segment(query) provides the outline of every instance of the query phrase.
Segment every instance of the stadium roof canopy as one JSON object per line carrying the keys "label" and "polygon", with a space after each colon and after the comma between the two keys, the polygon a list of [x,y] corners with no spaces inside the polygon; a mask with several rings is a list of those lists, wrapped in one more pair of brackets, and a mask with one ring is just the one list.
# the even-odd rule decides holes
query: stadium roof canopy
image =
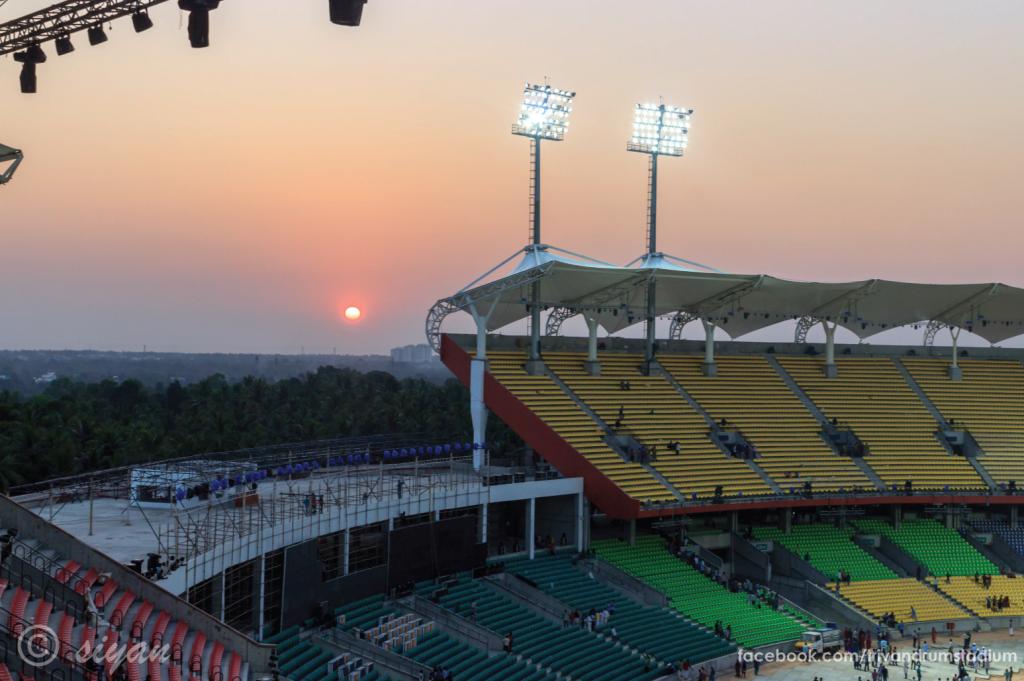
{"label": "stadium roof canopy", "polygon": [[437,302],[428,317],[428,337],[433,317],[437,331],[445,315],[461,310],[475,315],[491,331],[528,317],[531,283],[540,282],[540,301],[545,308],[561,308],[593,318],[610,334],[645,320],[647,282],[653,278],[656,288],[656,312],[660,316],[682,313],[707,320],[736,338],[786,320],[808,317],[841,325],[862,339],[895,327],[930,321],[967,330],[993,343],[1024,334],[1024,289],[999,283],[953,284],[923,284],[873,279],[845,282],[815,282],[793,281],[762,274],[731,274],[693,269],[674,264],[678,262],[697,265],[659,254],[639,259],[634,266],[616,266],[545,246],[529,246],[511,273],[479,284],[514,259],[515,255],[455,295]]}

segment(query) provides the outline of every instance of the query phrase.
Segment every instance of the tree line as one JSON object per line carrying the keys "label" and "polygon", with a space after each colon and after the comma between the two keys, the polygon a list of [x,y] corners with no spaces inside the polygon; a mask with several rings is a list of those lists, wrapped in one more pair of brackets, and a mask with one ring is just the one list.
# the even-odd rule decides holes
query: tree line
{"label": "tree line", "polygon": [[[420,379],[398,379],[382,370],[363,373],[350,369],[322,367],[312,373],[277,381],[251,377],[232,383],[219,373],[186,386],[176,382],[149,388],[137,380],[82,382],[64,378],[53,381],[41,395],[27,396],[11,391],[0,392],[0,492],[11,486],[131,464],[202,453],[320,439],[390,433],[420,433],[437,441],[471,440],[467,390],[453,378],[439,384]],[[496,418],[489,419],[488,441],[496,450],[520,445],[519,439]]]}

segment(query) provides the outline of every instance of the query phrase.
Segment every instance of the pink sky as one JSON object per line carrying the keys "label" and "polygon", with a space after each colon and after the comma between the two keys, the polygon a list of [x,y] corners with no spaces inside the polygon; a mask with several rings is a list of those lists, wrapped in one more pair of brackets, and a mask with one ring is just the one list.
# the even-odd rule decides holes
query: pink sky
{"label": "pink sky", "polygon": [[[24,149],[27,158],[14,182],[0,189],[0,348],[89,348],[261,352],[371,352],[421,340],[428,307],[525,243],[527,236],[528,142],[509,134],[524,80],[542,80],[579,92],[567,141],[544,148],[544,240],[622,264],[642,252],[646,159],[624,151],[634,102],[658,98],[696,109],[687,156],[662,163],[659,220],[662,249],[734,272],[762,272],[799,279],[893,278],[926,281],[999,281],[1022,286],[1024,171],[1023,4],[1016,2],[786,2],[370,0],[359,30],[332,26],[324,0],[229,0],[211,15],[213,45],[191,51],[174,2],[152,9],[155,29],[135,36],[127,19],[115,22],[107,44],[93,48],[77,36],[77,51],[39,66],[39,95],[17,93],[18,64],[0,59],[0,142]],[[6,4],[0,22],[45,4],[35,0]],[[365,309],[358,325],[342,322],[339,310],[352,303]]]}

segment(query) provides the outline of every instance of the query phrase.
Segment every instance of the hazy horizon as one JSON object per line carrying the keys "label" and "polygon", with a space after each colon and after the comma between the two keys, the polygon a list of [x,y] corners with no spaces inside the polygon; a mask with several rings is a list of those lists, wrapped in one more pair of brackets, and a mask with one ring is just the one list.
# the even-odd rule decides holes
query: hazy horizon
{"label": "hazy horizon", "polygon": [[[643,251],[647,159],[624,151],[634,102],[655,99],[695,108],[688,155],[661,165],[659,232],[662,250],[727,270],[807,280],[897,279],[938,282],[998,281],[1022,286],[1024,194],[1018,188],[1024,150],[1022,86],[1024,5],[1015,2],[703,3],[662,0],[629,4],[586,0],[505,2],[370,0],[357,30],[330,25],[325,2],[225,2],[211,14],[211,48],[191,50],[173,2],[152,8],[154,29],[136,36],[127,17],[113,23],[108,43],[92,48],[79,34],[74,53],[58,58],[47,44],[48,61],[38,67],[39,94],[17,93],[18,64],[0,59],[0,142],[25,150],[26,159],[14,181],[1,188],[0,347],[185,352],[364,354],[422,341],[426,310],[526,243],[528,223],[528,143],[510,134],[523,82],[543,80],[579,92],[566,141],[544,147],[544,241],[622,265]],[[920,342],[920,329],[883,333],[868,342]],[[46,4],[35,0],[0,7],[2,22]],[[363,308],[359,323],[343,322],[339,311],[349,304]],[[777,327],[759,337],[783,341],[793,333]]]}

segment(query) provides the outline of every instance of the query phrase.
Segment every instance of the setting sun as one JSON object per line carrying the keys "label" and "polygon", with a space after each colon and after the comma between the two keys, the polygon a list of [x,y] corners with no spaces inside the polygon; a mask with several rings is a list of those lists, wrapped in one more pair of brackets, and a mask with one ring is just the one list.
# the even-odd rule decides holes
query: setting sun
{"label": "setting sun", "polygon": [[344,311],[344,316],[347,320],[352,321],[356,321],[361,317],[362,313],[359,307],[353,306],[348,306]]}

